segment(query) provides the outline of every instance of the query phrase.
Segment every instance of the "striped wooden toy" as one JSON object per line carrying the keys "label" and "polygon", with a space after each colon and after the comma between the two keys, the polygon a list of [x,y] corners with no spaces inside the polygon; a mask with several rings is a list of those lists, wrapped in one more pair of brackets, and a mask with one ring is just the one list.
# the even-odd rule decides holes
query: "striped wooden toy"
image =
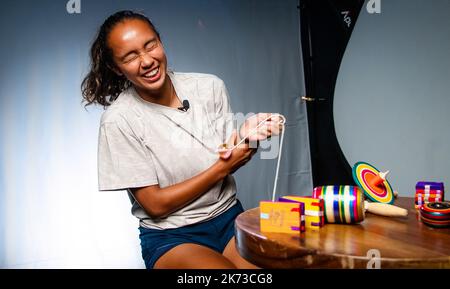
{"label": "striped wooden toy", "polygon": [[361,189],[355,186],[333,186],[322,186],[314,188],[313,193],[313,198],[320,198],[324,200],[324,208],[325,222],[330,223],[348,223],[346,224],[357,223],[363,221],[365,217],[364,199],[364,195]]}
{"label": "striped wooden toy", "polygon": [[420,217],[423,223],[436,228],[442,228],[450,226],[450,202],[431,202],[427,203],[420,207]]}
{"label": "striped wooden toy", "polygon": [[415,208],[418,209],[423,205],[427,203],[434,202],[439,202],[444,201],[444,184],[441,182],[427,182],[421,181],[416,184],[415,203]]}
{"label": "striped wooden toy", "polygon": [[434,202],[439,202],[443,201],[442,196],[442,194],[426,194],[416,193],[415,198],[415,208],[418,209],[423,205],[427,203]]}

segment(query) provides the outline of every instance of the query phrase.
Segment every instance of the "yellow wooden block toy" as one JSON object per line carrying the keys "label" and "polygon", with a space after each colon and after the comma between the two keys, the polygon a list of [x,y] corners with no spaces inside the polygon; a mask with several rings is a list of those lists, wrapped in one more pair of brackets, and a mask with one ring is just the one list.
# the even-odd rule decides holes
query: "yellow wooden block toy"
{"label": "yellow wooden block toy", "polygon": [[304,220],[304,206],[302,203],[286,202],[279,202],[261,201],[260,204],[260,226],[261,232],[293,233],[299,233],[305,231]]}
{"label": "yellow wooden block toy", "polygon": [[280,197],[278,201],[283,202],[297,202],[304,203],[304,209],[306,228],[311,228],[315,229],[320,228],[324,225],[324,207],[323,200],[318,198],[309,197],[291,196],[284,196]]}

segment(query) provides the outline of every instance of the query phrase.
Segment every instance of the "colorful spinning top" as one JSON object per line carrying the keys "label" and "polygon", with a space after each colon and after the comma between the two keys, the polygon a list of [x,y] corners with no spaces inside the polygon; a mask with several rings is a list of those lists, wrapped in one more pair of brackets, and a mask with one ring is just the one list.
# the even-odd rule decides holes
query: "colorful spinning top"
{"label": "colorful spinning top", "polygon": [[391,204],[394,202],[394,195],[392,187],[386,179],[386,177],[389,171],[384,172],[380,172],[377,168],[365,162],[357,162],[354,166],[352,171],[354,179],[357,184],[363,191],[366,197],[372,201],[380,203]]}
{"label": "colorful spinning top", "polygon": [[420,208],[420,217],[422,222],[429,226],[439,228],[450,227],[450,202],[432,202],[423,204]]}

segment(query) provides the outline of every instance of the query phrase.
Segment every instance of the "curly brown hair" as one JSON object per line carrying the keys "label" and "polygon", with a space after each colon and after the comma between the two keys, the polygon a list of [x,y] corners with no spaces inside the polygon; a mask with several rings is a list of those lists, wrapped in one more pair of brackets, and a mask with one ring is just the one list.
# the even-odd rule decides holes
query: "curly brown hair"
{"label": "curly brown hair", "polygon": [[131,86],[131,83],[123,76],[116,74],[113,70],[114,65],[111,49],[107,46],[107,41],[109,34],[115,26],[117,24],[126,20],[133,19],[139,19],[147,23],[153,30],[160,40],[160,35],[151,21],[143,14],[127,10],[122,10],[108,17],[100,27],[92,45],[90,51],[90,60],[91,58],[90,70],[81,83],[81,88],[83,99],[85,106],[93,104],[100,104],[105,108],[111,104],[118,96],[121,92]]}

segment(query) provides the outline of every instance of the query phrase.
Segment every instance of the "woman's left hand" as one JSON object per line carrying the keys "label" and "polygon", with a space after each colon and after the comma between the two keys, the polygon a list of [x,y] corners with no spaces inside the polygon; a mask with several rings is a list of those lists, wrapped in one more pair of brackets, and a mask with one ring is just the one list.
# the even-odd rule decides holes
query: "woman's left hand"
{"label": "woman's left hand", "polygon": [[[248,141],[260,141],[269,138],[273,135],[278,135],[281,131],[282,127],[281,120],[280,116],[278,114],[270,113],[259,113],[252,116],[247,119],[241,127],[240,132],[240,137],[241,139],[245,137],[250,133],[252,133],[248,137]],[[271,117],[267,121],[260,126],[257,130],[254,130],[260,122],[264,121],[267,117]]]}

